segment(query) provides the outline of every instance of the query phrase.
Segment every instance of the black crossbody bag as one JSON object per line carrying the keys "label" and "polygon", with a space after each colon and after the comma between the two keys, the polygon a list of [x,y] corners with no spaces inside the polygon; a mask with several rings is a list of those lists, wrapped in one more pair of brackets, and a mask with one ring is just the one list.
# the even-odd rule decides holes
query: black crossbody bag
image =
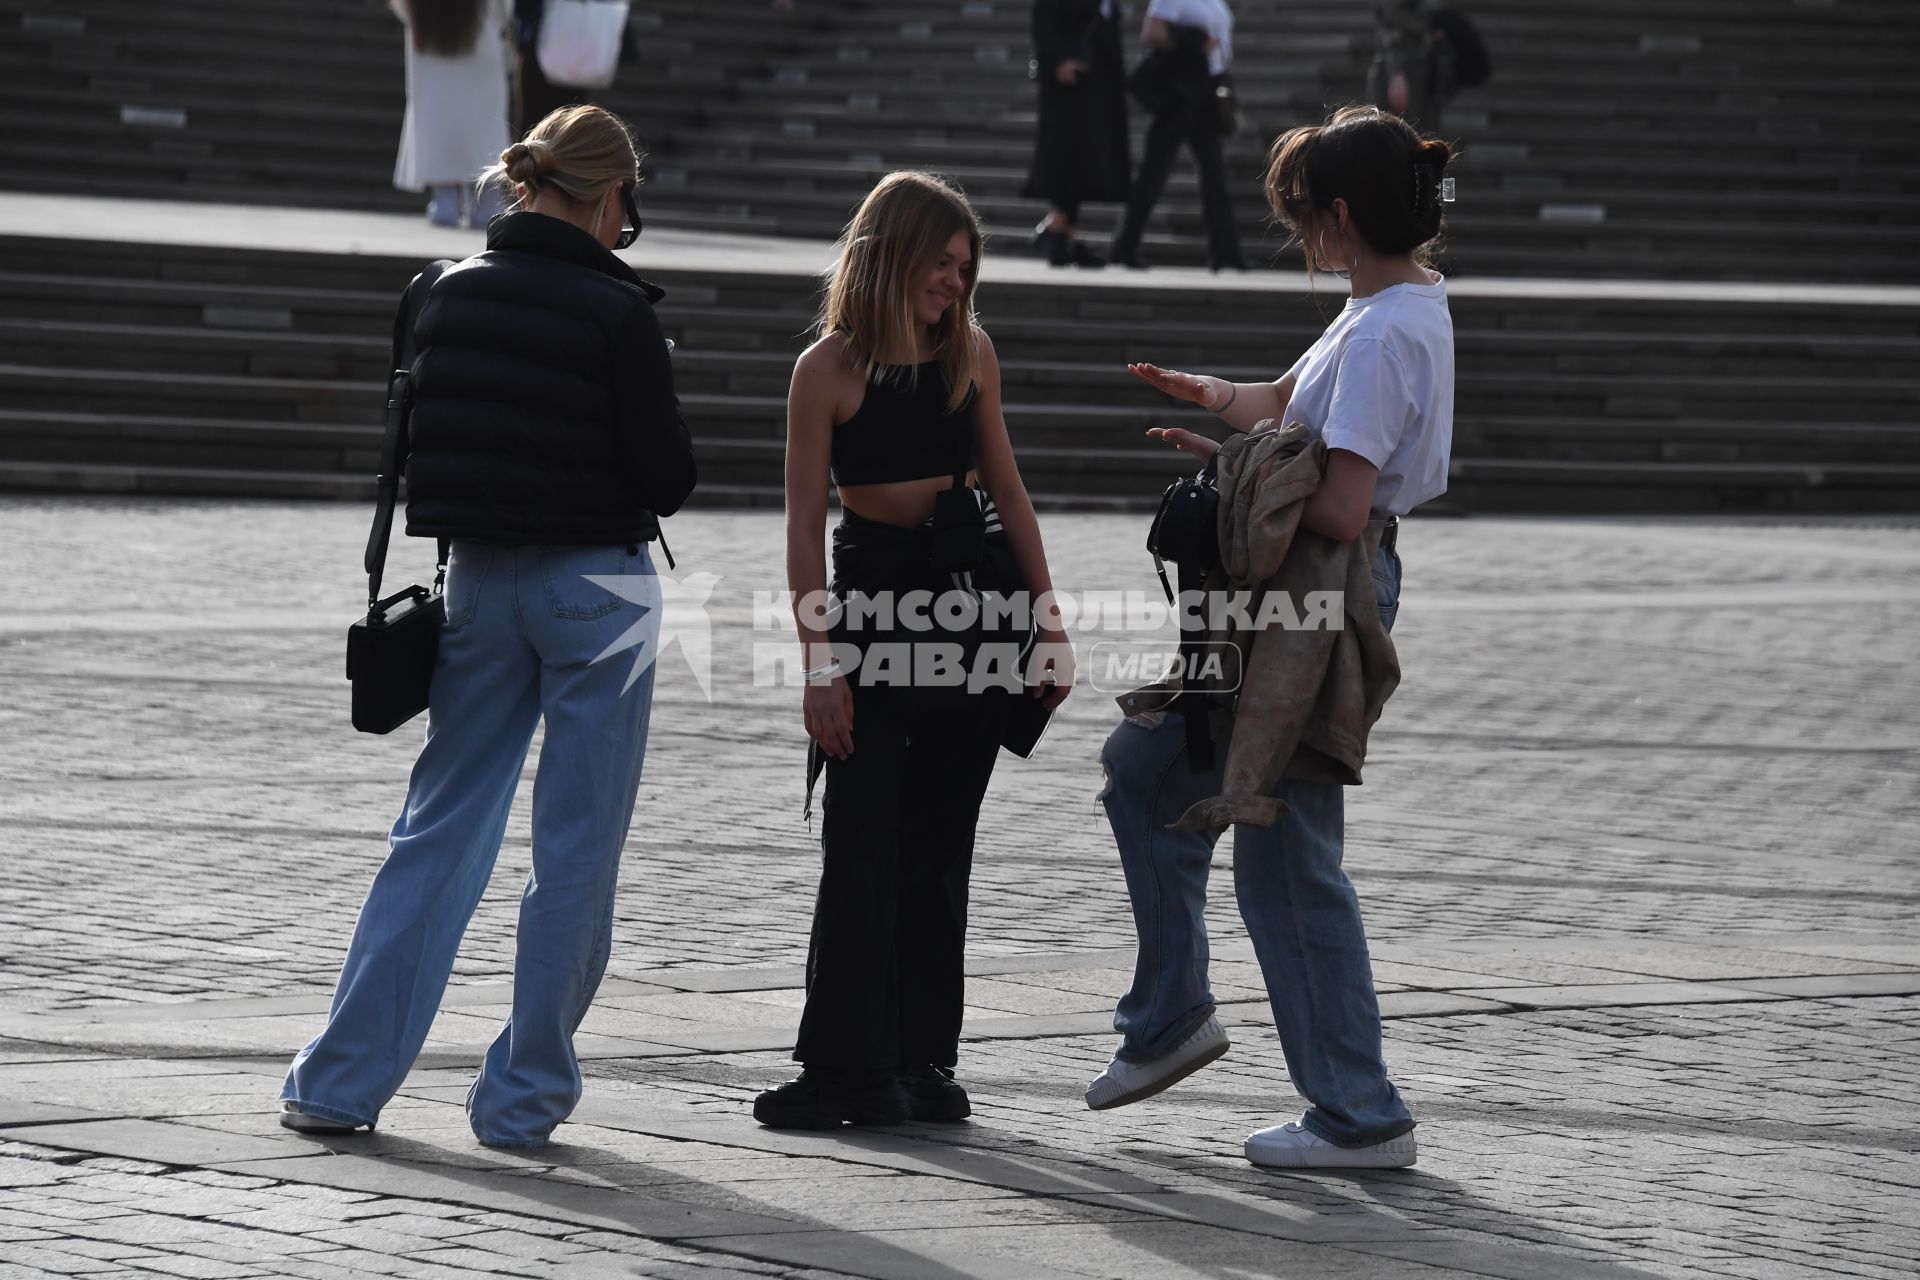
{"label": "black crossbody bag", "polygon": [[1196,579],[1219,562],[1217,523],[1219,498],[1216,478],[1218,454],[1214,454],[1196,475],[1175,480],[1164,492],[1148,532],[1147,548],[1153,556],[1156,570],[1170,604],[1176,599],[1165,569],[1165,561],[1172,561],[1181,572],[1183,590],[1190,589],[1185,583],[1189,570]]}
{"label": "black crossbody bag", "polygon": [[412,406],[413,327],[433,284],[452,263],[445,260],[432,263],[407,287],[396,315],[390,383],[375,516],[363,560],[369,579],[367,615],[349,628],[345,671],[352,687],[351,712],[354,729],[379,735],[391,732],[426,709],[445,611],[443,593],[450,543],[439,540],[436,577],[431,588],[414,584],[383,599],[380,593],[401,475],[410,451],[409,422]]}

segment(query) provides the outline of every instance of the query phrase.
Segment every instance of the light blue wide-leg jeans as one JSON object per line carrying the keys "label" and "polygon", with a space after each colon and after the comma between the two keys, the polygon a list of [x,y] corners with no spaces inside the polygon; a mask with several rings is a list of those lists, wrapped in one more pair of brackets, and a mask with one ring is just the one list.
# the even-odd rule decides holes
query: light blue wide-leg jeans
{"label": "light blue wide-leg jeans", "polygon": [[617,872],[641,776],[660,620],[658,583],[645,547],[505,547],[457,541],[447,575],[447,621],[434,674],[426,744],[414,767],[404,810],[391,831],[389,851],[362,908],[325,1028],[295,1059],[281,1094],[310,1114],[348,1124],[371,1124],[404,1081],[434,1019],[467,923],[490,878],[534,728],[544,716],[547,728],[533,795],[533,867],[521,903],[511,1015],[488,1053],[467,1105],[476,1136],[492,1146],[540,1145],[577,1104],[582,1085],[571,1037],[586,1013],[607,961]]}
{"label": "light blue wide-leg jeans", "polygon": [[[1368,1146],[1411,1130],[1415,1122],[1387,1074],[1366,940],[1355,891],[1342,869],[1345,795],[1337,784],[1284,780],[1275,792],[1291,809],[1270,828],[1236,827],[1234,856],[1235,894],[1258,957],[1292,1082],[1310,1104],[1303,1121],[1312,1132],[1339,1146]],[[1153,726],[1125,720],[1112,732],[1101,754],[1108,778],[1101,796],[1116,838],[1135,920],[1138,945],[1134,981],[1115,1009],[1123,1059],[1148,1062],[1167,1053],[1214,1012],[1204,911],[1214,837],[1170,829],[1191,804],[1221,791],[1223,760],[1197,773],[1188,767],[1183,716],[1171,712]],[[1391,628],[1399,600],[1400,562],[1393,549],[1385,548],[1373,566],[1382,619]]]}

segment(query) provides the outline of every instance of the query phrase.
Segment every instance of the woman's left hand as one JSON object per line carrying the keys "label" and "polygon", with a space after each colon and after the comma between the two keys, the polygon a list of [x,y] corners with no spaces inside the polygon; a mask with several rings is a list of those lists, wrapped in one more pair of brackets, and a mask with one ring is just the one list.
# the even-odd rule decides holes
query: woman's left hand
{"label": "woman's left hand", "polygon": [[1212,458],[1222,447],[1219,442],[1182,428],[1149,428],[1146,433],[1150,437],[1159,439],[1204,460]]}
{"label": "woman's left hand", "polygon": [[1041,629],[1036,655],[1035,673],[1039,680],[1030,689],[1031,696],[1041,700],[1049,710],[1056,708],[1070,695],[1076,674],[1076,662],[1071,642],[1064,631]]}

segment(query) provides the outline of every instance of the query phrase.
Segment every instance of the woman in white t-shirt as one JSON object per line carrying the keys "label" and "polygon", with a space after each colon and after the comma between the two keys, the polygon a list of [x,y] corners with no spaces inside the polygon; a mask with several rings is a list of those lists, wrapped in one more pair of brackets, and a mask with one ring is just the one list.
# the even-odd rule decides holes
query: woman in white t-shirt
{"label": "woman in white t-shirt", "polygon": [[[1446,142],[1420,137],[1404,120],[1372,107],[1349,107],[1320,125],[1293,129],[1275,142],[1266,179],[1268,202],[1304,247],[1308,269],[1350,273],[1352,298],[1310,350],[1276,381],[1244,384],[1135,364],[1131,371],[1171,395],[1207,408],[1236,430],[1301,421],[1318,434],[1329,448],[1323,484],[1305,504],[1302,526],[1337,540],[1379,536],[1373,579],[1383,621],[1391,628],[1399,601],[1398,517],[1445,490],[1452,430],[1453,344],[1444,280],[1428,266],[1428,249],[1441,231]],[[1236,895],[1263,971],[1292,1082],[1311,1105],[1301,1119],[1251,1134],[1245,1153],[1256,1164],[1284,1167],[1402,1167],[1415,1161],[1414,1121],[1387,1073],[1365,934],[1353,888],[1342,870],[1344,795],[1336,784],[1288,779],[1275,792],[1291,810],[1270,828],[1238,827],[1234,860]],[[1115,1059],[1087,1090],[1088,1106],[1103,1110],[1154,1094],[1227,1052],[1208,983],[1204,904],[1213,840],[1170,828],[1190,804],[1220,791],[1220,767],[1197,771],[1188,766],[1184,726],[1178,712],[1123,721],[1102,750],[1108,780],[1102,795],[1124,865],[1139,941],[1135,979],[1115,1011],[1123,1042]],[[1220,448],[1212,439],[1183,429],[1148,432],[1204,459]]]}

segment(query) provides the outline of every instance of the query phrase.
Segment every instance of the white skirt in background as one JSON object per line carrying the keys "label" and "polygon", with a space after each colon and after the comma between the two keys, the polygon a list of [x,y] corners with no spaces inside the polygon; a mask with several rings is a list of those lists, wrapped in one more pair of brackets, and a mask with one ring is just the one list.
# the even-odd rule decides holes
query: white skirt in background
{"label": "white skirt in background", "polygon": [[433,186],[472,183],[481,170],[494,163],[509,143],[509,85],[504,28],[511,0],[486,0],[487,10],[474,49],[456,58],[416,52],[410,32],[406,34],[407,105],[394,175],[395,188],[419,192]]}

